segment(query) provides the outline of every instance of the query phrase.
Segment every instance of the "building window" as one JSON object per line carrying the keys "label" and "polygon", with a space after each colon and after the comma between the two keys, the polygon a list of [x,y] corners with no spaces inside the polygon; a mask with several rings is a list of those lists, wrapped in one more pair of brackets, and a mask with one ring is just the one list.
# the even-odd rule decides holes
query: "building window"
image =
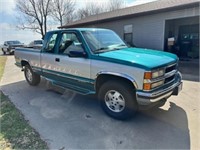
{"label": "building window", "polygon": [[128,44],[131,46],[133,45],[132,40],[133,42],[133,35],[132,37],[133,31],[133,25],[125,25],[124,28],[124,39],[127,43]]}

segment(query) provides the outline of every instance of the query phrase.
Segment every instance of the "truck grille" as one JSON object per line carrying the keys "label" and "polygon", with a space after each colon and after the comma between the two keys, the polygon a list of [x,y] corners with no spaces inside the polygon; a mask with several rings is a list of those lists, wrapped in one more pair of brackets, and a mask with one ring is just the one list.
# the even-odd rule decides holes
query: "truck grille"
{"label": "truck grille", "polygon": [[165,83],[164,81],[165,84],[169,83],[173,81],[175,77],[175,73],[177,72],[177,63],[170,65],[166,67],[165,71],[165,75],[166,79],[165,77]]}
{"label": "truck grille", "polygon": [[174,74],[173,76],[166,78],[164,83],[168,83],[174,80],[175,76]]}
{"label": "truck grille", "polygon": [[168,73],[174,70],[177,70],[177,64],[172,64],[174,65],[170,65],[170,66],[166,68],[165,73]]}

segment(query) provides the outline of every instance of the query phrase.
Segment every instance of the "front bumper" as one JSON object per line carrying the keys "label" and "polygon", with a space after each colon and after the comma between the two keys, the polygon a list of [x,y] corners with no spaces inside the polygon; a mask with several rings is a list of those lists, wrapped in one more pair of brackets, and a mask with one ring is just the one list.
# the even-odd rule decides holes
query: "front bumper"
{"label": "front bumper", "polygon": [[164,101],[172,95],[178,95],[178,94],[182,89],[182,78],[180,73],[178,73],[175,79],[175,81],[168,86],[158,90],[149,92],[139,91],[136,92],[137,97],[137,101],[140,107],[141,106],[148,106],[152,105],[153,106],[163,102]]}

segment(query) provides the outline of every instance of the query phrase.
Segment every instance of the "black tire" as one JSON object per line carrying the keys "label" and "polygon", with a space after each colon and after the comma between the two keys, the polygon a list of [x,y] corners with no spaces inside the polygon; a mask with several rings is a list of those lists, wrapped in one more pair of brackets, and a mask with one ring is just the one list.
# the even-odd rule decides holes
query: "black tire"
{"label": "black tire", "polygon": [[14,51],[9,53],[10,55],[14,55]]}
{"label": "black tire", "polygon": [[1,49],[3,53],[3,55],[6,55],[6,53],[3,49],[2,47]]}
{"label": "black tire", "polygon": [[[98,98],[100,101],[101,106],[105,113],[112,117],[116,119],[122,120],[129,119],[135,115],[137,111],[138,107],[138,105],[136,101],[135,91],[132,87],[127,84],[123,82],[115,81],[109,81],[105,83],[104,83],[99,90],[98,94]],[[109,94],[110,96],[110,97],[108,96]]]}
{"label": "black tire", "polygon": [[25,68],[24,73],[26,80],[31,86],[35,86],[39,84],[40,82],[40,75],[37,74],[33,72],[30,66],[31,65],[26,65]]}

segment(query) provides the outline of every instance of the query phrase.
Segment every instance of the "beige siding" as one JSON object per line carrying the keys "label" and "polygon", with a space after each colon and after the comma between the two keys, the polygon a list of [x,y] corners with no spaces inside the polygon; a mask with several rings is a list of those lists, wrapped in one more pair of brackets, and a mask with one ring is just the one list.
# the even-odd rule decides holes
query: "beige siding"
{"label": "beige siding", "polygon": [[[111,29],[118,33],[123,39],[123,31],[124,25],[132,24],[133,26],[133,42],[137,47],[148,48],[152,49],[163,50],[164,46],[164,40],[165,22],[166,20],[182,18],[195,16],[199,16],[200,11],[198,5],[197,7],[186,9],[181,10],[173,11],[151,15],[138,17],[125,19],[123,20],[112,21],[104,23],[95,24],[88,26],[91,27],[98,27]],[[189,21],[188,24],[190,24]]]}

